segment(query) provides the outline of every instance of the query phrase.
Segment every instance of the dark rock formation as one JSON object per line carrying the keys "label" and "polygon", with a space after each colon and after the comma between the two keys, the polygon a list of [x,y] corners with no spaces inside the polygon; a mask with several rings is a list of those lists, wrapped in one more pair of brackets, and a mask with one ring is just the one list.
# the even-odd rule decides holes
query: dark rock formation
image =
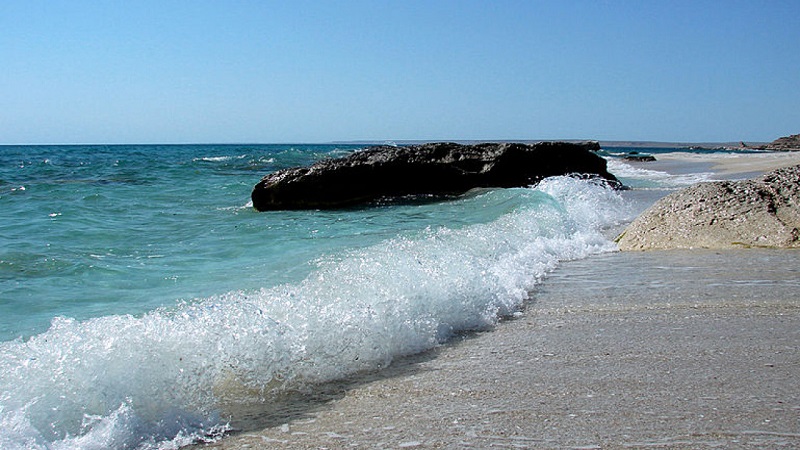
{"label": "dark rock formation", "polygon": [[753,180],[700,183],[662,198],[640,216],[616,239],[621,250],[646,250],[650,249],[771,247],[784,248],[800,247],[800,165],[773,171]]}
{"label": "dark rock formation", "polygon": [[600,144],[599,141],[593,140],[589,141],[575,142],[574,143],[585,148],[586,149],[594,152],[599,151],[602,149]]}
{"label": "dark rock formation", "polygon": [[647,154],[641,154],[637,152],[630,152],[621,159],[632,162],[652,162],[657,160],[653,155]]}
{"label": "dark rock formation", "polygon": [[786,137],[782,137],[763,147],[763,149],[767,150],[776,151],[800,151],[800,134],[797,134]]}
{"label": "dark rock formation", "polygon": [[252,193],[253,206],[259,211],[289,209],[324,209],[350,206],[386,198],[394,198],[412,195],[457,195],[477,187],[515,187],[531,185],[549,176],[573,174],[599,177],[616,186],[621,186],[616,178],[606,170],[606,160],[590,151],[597,143],[578,144],[559,142],[544,142],[535,144],[505,143],[488,143],[473,145],[464,145],[452,143],[435,143],[406,147],[375,147],[354,153],[344,158],[323,160],[309,167],[290,168],[267,175],[255,187]]}

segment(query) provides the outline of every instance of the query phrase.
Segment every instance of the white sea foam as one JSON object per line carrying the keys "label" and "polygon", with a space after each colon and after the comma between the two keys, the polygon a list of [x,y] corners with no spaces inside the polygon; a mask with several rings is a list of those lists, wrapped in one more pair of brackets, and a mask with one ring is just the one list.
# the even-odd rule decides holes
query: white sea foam
{"label": "white sea foam", "polygon": [[198,161],[209,162],[221,162],[247,158],[249,156],[245,154],[246,155],[230,156],[203,157],[194,158],[193,161],[198,162]]}
{"label": "white sea foam", "polygon": [[607,162],[608,171],[612,173],[626,183],[630,184],[631,181],[641,184],[634,187],[639,188],[677,189],[702,182],[706,182],[715,180],[715,174],[711,172],[703,172],[684,174],[671,174],[666,172],[638,167],[634,166],[616,158],[609,158]]}
{"label": "white sea foam", "polygon": [[[496,220],[454,228],[432,228],[386,240],[374,245],[319,259],[315,270],[301,282],[253,291],[236,291],[136,317],[126,315],[101,317],[83,322],[57,317],[48,331],[30,339],[0,343],[0,448],[170,448],[225,431],[227,417],[223,406],[260,398],[266,405],[278,394],[345,377],[360,371],[383,368],[397,357],[430,349],[461,331],[489,328],[521,307],[535,284],[561,261],[616,249],[599,231],[627,217],[626,207],[617,192],[590,182],[560,177],[546,180],[534,190],[519,189],[520,199]],[[493,190],[476,195],[493,196]]]}

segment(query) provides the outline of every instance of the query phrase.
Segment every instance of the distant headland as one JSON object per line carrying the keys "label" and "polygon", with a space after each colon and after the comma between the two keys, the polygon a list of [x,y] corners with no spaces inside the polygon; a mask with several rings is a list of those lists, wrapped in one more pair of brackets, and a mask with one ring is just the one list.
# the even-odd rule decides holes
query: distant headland
{"label": "distant headland", "polygon": [[760,149],[774,151],[800,151],[800,134],[790,135],[791,136],[783,137],[779,138],[772,142],[766,145],[758,148]]}
{"label": "distant headland", "polygon": [[[604,140],[586,139],[560,139],[554,140],[524,139],[506,140],[502,139],[478,140],[463,140],[455,139],[446,141],[467,145],[489,142],[500,143],[519,143],[532,144],[541,142],[552,141],[575,143],[597,142],[603,147],[640,148],[680,148],[703,149],[752,150],[779,151],[800,151],[800,133],[776,139],[771,142],[748,142],[740,141],[718,142],[688,142]],[[367,140],[355,140],[351,141],[335,141],[330,144],[365,145],[418,145],[439,141],[437,140],[395,140],[389,141]]]}

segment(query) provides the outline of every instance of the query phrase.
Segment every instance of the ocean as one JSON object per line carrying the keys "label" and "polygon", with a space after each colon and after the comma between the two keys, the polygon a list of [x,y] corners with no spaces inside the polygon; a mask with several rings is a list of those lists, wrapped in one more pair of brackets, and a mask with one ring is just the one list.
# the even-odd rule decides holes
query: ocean
{"label": "ocean", "polygon": [[[627,163],[617,157],[633,149],[605,149],[610,171],[633,189],[619,192],[591,181],[552,177],[531,188],[473,190],[457,198],[436,201],[380,202],[365,207],[333,211],[256,212],[248,200],[253,186],[266,173],[360,150],[360,145],[79,145],[73,146],[1,146],[0,156],[0,449],[164,449],[217,439],[244,421],[239,412],[266,409],[295,393],[312,393],[325,383],[384,368],[398,358],[431,349],[467,332],[489,329],[523,309],[538,283],[565,261],[616,251],[612,231],[627,223],[651,201],[671,190],[714,177],[703,169],[672,175]],[[637,149],[651,154],[687,149]]]}

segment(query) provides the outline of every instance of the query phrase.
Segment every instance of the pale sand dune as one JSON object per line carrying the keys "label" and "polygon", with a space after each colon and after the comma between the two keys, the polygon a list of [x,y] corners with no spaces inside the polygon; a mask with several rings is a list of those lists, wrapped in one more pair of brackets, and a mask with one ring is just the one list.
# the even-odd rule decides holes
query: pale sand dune
{"label": "pale sand dune", "polygon": [[[800,252],[791,250],[732,250],[723,252],[695,251],[608,254],[564,264],[534,292],[529,306],[517,319],[501,323],[491,332],[475,334],[428,353],[397,362],[386,371],[328,388],[325,396],[288,406],[282,415],[265,415],[264,421],[209,447],[222,449],[275,448],[800,448]],[[768,154],[727,157],[687,155],[693,163],[710,163],[723,174],[756,172],[800,162],[800,154]],[[676,162],[676,156],[661,160]]]}

